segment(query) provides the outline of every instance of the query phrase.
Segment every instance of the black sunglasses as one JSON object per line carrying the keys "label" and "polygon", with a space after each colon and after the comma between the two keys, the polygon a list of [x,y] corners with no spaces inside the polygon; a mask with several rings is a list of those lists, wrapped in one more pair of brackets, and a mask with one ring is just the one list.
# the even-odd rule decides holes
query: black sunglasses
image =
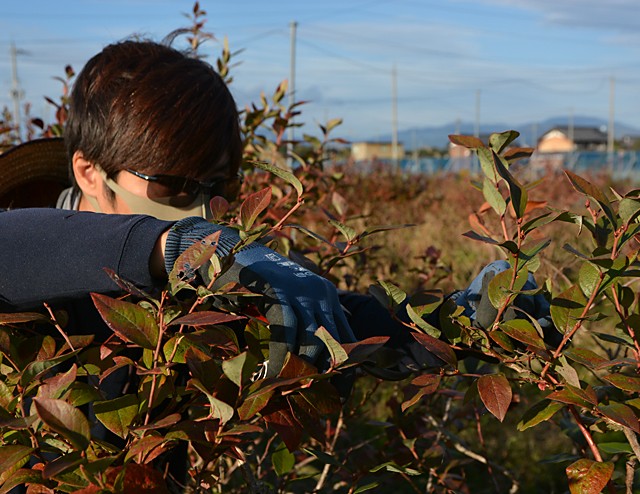
{"label": "black sunglasses", "polygon": [[194,197],[201,193],[209,197],[221,196],[230,201],[234,199],[237,195],[243,182],[243,176],[240,171],[235,177],[222,177],[208,181],[199,181],[185,177],[161,174],[155,175],[147,175],[132,169],[126,169],[126,171],[140,178],[150,182],[159,184],[167,189],[172,197],[183,193]]}

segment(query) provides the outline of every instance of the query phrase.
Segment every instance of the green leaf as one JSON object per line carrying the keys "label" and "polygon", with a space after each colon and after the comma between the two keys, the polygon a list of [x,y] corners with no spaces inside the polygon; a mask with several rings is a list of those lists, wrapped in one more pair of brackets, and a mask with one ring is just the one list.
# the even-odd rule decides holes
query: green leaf
{"label": "green leaf", "polygon": [[497,418],[501,422],[504,420],[512,399],[512,391],[508,381],[503,374],[495,374],[493,375],[484,375],[479,378],[477,384],[479,395],[487,410]]}
{"label": "green leaf", "polygon": [[523,224],[522,229],[523,233],[527,234],[532,231],[554,221],[556,219],[552,215],[552,213],[546,213],[530,220]]}
{"label": "green leaf", "polygon": [[595,200],[599,205],[613,226],[617,228],[617,221],[614,215],[609,201],[600,189],[581,177],[567,170],[563,170],[575,189],[579,192]]}
{"label": "green leaf", "polygon": [[552,299],[550,311],[553,322],[557,329],[563,334],[570,330],[578,321],[586,305],[586,300],[580,288],[574,285]]}
{"label": "green leaf", "polygon": [[20,380],[21,384],[26,387],[33,384],[37,384],[36,381],[44,374],[55,366],[76,356],[80,350],[75,351],[47,360],[37,360],[29,363],[22,372]]}
{"label": "green leaf", "polygon": [[303,187],[301,182],[298,179],[293,173],[289,171],[270,164],[265,162],[253,162],[254,166],[261,169],[273,174],[284,180],[286,182],[293,186],[296,191],[298,197],[302,196],[303,191]]}
{"label": "green leaf", "polygon": [[245,421],[251,419],[267,405],[274,394],[276,388],[272,387],[266,388],[263,387],[263,382],[258,381],[252,384],[249,388],[249,392],[238,409],[238,413],[241,420]]}
{"label": "green leaf", "polygon": [[483,182],[483,188],[482,192],[485,199],[493,209],[499,216],[503,216],[506,210],[507,204],[499,190],[496,184],[487,178],[485,178]]}
{"label": "green leaf", "polygon": [[338,221],[333,219],[329,219],[328,222],[338,230],[345,238],[349,242],[353,241],[357,236],[357,232],[352,228]]}
{"label": "green leaf", "polygon": [[282,476],[290,472],[293,468],[295,464],[295,456],[287,448],[284,443],[280,443],[276,450],[272,453],[271,458],[272,464],[274,468],[275,472],[278,476]]}
{"label": "green leaf", "polygon": [[602,452],[612,455],[621,454],[630,454],[634,452],[631,447],[628,443],[616,442],[609,442],[607,443],[598,443],[598,449]]}
{"label": "green leaf", "polygon": [[528,410],[527,410],[518,424],[517,427],[519,431],[523,431],[529,428],[537,425],[548,420],[558,411],[564,407],[563,403],[552,401],[545,399],[536,404]]}
{"label": "green leaf", "polygon": [[545,344],[536,329],[530,321],[523,319],[512,319],[508,321],[504,321],[499,324],[500,329],[512,338],[516,340],[536,348],[542,349],[546,348]]}
{"label": "green leaf", "polygon": [[463,237],[464,236],[471,239],[492,245],[498,245],[501,244],[497,241],[489,237],[485,236],[483,236],[473,231],[470,231],[463,233]]}
{"label": "green leaf", "polygon": [[16,471],[28,462],[31,455],[34,449],[26,446],[18,445],[3,445],[0,449],[0,485],[9,480]]}
{"label": "green leaf", "polygon": [[212,418],[220,420],[220,424],[225,424],[234,416],[234,408],[225,402],[216,397],[203,386],[198,379],[193,378],[189,381],[192,386],[201,391],[207,396],[210,404],[210,415]]}
{"label": "green leaf", "polygon": [[374,489],[376,489],[380,484],[377,482],[373,482],[359,487],[353,492],[353,494],[357,494],[368,491]]}
{"label": "green leaf", "polygon": [[597,462],[584,458],[579,460],[567,467],[566,471],[569,483],[570,494],[600,494],[611,478],[614,470],[614,464],[609,462]]}
{"label": "green leaf", "polygon": [[600,281],[600,270],[594,264],[587,262],[583,262],[580,268],[578,276],[578,281],[580,286],[586,298],[590,297]]}
{"label": "green leaf", "polygon": [[[388,297],[393,301],[396,306],[403,303],[407,297],[407,294],[395,285],[391,283],[387,282],[383,280],[379,280],[378,283],[385,291]],[[382,305],[387,305],[386,303]]]}
{"label": "green leaf", "polygon": [[111,400],[94,402],[94,412],[98,420],[110,431],[122,438],[126,438],[130,427],[138,414],[139,404],[137,396],[132,394],[128,394]]}
{"label": "green leaf", "polygon": [[528,195],[526,189],[511,175],[501,157],[494,152],[492,152],[493,159],[496,169],[499,174],[506,182],[509,188],[513,208],[517,218],[523,218],[525,214],[528,201]]}
{"label": "green leaf", "polygon": [[428,323],[419,315],[417,313],[411,305],[406,305],[406,310],[407,314],[411,320],[419,329],[425,333],[437,338],[441,335],[441,331],[437,328]]}
{"label": "green leaf", "polygon": [[125,341],[132,342],[143,348],[155,350],[159,336],[159,329],[156,321],[152,315],[146,310],[135,304],[120,300],[114,299],[105,295],[92,292],[91,296],[96,307],[102,318],[110,329]]}
{"label": "green leaf", "polygon": [[510,130],[500,133],[492,133],[489,137],[489,143],[491,147],[496,153],[500,153],[521,134],[514,130]]}
{"label": "green leaf", "polygon": [[40,398],[34,398],[33,403],[37,414],[44,423],[52,430],[60,434],[71,442],[76,449],[84,450],[90,445],[90,426],[88,421],[81,411],[64,401],[54,399]]}
{"label": "green leaf", "polygon": [[482,148],[476,149],[476,153],[481,166],[482,171],[487,178],[494,183],[498,183],[499,180],[499,176],[495,168],[493,159],[492,150],[483,146]]}
{"label": "green leaf", "polygon": [[271,187],[266,187],[266,188],[249,195],[243,202],[240,207],[240,224],[244,230],[250,230],[260,213],[268,207],[271,200],[272,191]]}
{"label": "green leaf", "polygon": [[633,198],[624,198],[620,200],[618,207],[618,213],[625,224],[637,219],[638,214],[640,214],[640,200]]}
{"label": "green leaf", "polygon": [[511,290],[509,288],[511,284],[514,273],[513,268],[510,268],[495,275],[489,283],[488,292],[489,299],[494,308],[499,309],[503,307],[514,293],[520,291],[526,283],[528,275],[527,270],[519,271],[517,275]]}
{"label": "green leaf", "polygon": [[225,375],[237,386],[242,390],[245,383],[249,382],[251,375],[255,372],[258,362],[257,358],[252,354],[248,352],[243,352],[241,354],[222,362],[222,368]]}
{"label": "green leaf", "polygon": [[332,367],[337,367],[348,360],[348,356],[346,352],[342,347],[324,327],[320,326],[314,334],[323,341],[328,350],[331,357]]}

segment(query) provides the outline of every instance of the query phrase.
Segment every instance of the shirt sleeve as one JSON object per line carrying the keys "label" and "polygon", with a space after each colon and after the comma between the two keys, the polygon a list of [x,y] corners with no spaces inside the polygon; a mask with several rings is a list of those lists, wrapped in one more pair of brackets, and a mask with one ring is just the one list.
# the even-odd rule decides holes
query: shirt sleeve
{"label": "shirt sleeve", "polygon": [[0,268],[0,305],[21,310],[38,307],[44,302],[57,302],[82,298],[92,292],[113,293],[120,291],[115,282],[105,273],[104,268],[110,268],[122,278],[143,289],[151,289],[164,281],[154,279],[149,270],[150,257],[159,236],[174,224],[147,216],[106,214],[39,208],[0,212],[0,252],[3,258]]}

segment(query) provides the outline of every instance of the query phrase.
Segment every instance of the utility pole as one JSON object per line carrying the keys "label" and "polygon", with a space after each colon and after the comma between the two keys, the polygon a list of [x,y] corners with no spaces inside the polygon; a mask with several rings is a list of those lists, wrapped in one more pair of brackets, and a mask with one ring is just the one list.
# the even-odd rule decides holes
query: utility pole
{"label": "utility pole", "polygon": [[[296,73],[295,69],[296,55],[296,42],[297,22],[293,21],[290,24],[290,66],[289,89],[289,107],[291,108],[295,102],[295,77]],[[287,165],[289,169],[292,167],[293,161],[293,145],[295,136],[294,132],[294,128],[291,124],[288,129],[287,158]],[[293,124],[293,116],[288,123]]]}
{"label": "utility pole", "polygon": [[397,169],[399,164],[398,149],[398,136],[397,101],[397,74],[395,62],[392,69],[392,158],[395,166]]}
{"label": "utility pole", "polygon": [[10,53],[12,64],[12,88],[10,91],[10,95],[13,101],[14,111],[14,116],[13,114],[16,135],[19,142],[21,139],[21,126],[20,105],[20,101],[24,95],[23,91],[20,89],[17,71],[17,60],[18,50],[17,50],[14,42],[12,42],[10,48]]}
{"label": "utility pole", "polygon": [[614,124],[615,91],[615,80],[613,76],[610,79],[610,87],[609,110],[608,139],[607,140],[607,151],[609,166],[612,167],[613,165],[614,139],[615,139]]}
{"label": "utility pole", "polygon": [[480,136],[480,103],[481,91],[479,88],[476,92],[476,110],[474,130],[474,136],[477,138],[481,137]]}

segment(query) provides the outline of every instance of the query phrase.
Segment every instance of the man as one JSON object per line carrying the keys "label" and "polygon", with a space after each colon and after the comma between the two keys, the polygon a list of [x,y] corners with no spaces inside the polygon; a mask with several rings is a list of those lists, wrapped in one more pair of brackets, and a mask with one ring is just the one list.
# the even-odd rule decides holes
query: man
{"label": "man", "polygon": [[[2,252],[20,253],[15,262],[7,262],[0,283],[0,300],[6,308],[17,309],[40,306],[41,302],[72,302],[72,322],[96,315],[88,296],[89,292],[114,293],[119,289],[103,271],[104,266],[115,270],[120,276],[145,289],[161,287],[179,254],[193,243],[214,232],[221,231],[217,255],[227,255],[240,240],[236,230],[206,222],[210,197],[225,194],[231,199],[238,190],[238,172],[242,158],[242,143],[235,101],[221,77],[204,61],[189,57],[173,48],[149,41],[126,41],[108,46],[90,60],[80,72],[71,93],[65,140],[72,187],[61,193],[56,210],[17,210],[0,214]],[[270,374],[276,375],[288,352],[295,352],[315,363],[325,347],[313,333],[322,325],[339,341],[348,342],[374,335],[389,335],[391,346],[400,347],[412,341],[407,332],[372,297],[338,292],[331,283],[257,243],[235,254],[235,262],[225,277],[264,295],[264,310],[271,327]],[[3,161],[25,162],[40,147],[53,144],[35,141],[0,156],[0,170]],[[472,314],[476,307],[467,302],[478,295],[474,292],[457,299]],[[100,325],[103,339],[110,333]],[[351,317],[347,322],[343,306]]]}

